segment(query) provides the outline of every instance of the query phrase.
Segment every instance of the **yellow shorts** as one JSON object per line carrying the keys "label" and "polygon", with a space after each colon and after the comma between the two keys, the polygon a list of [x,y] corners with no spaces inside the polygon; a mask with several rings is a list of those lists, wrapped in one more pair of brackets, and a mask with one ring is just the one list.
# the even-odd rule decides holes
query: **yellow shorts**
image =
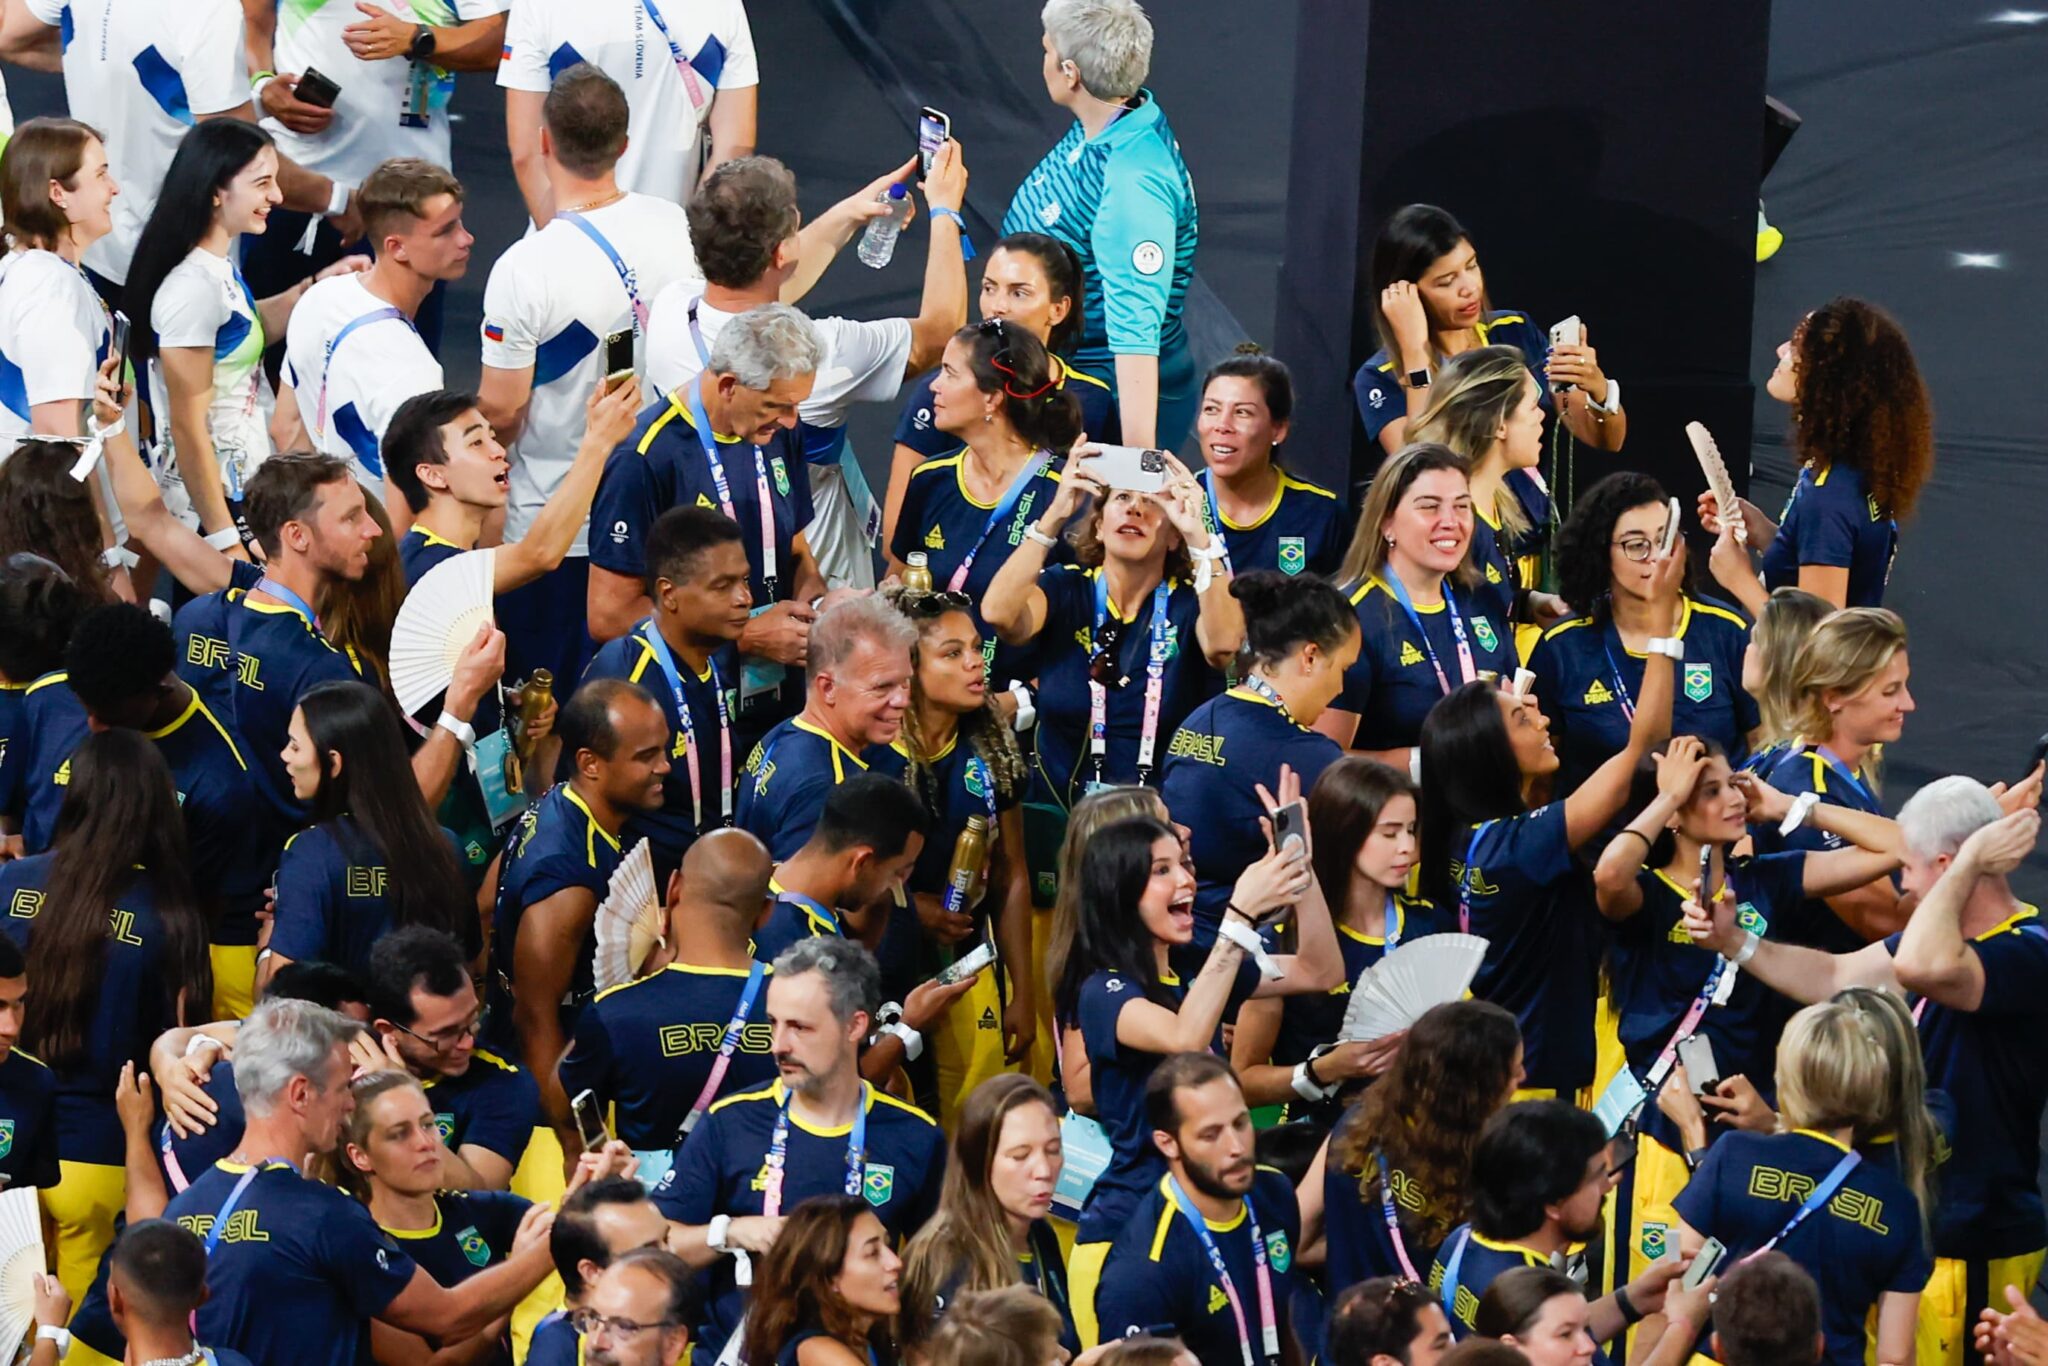
{"label": "yellow shorts", "polygon": [[[557,1202],[565,1191],[564,1153],[554,1129],[538,1124],[510,1181],[510,1190],[536,1203]],[[515,1307],[511,1322],[514,1361],[524,1361],[532,1334],[541,1319],[562,1306],[564,1289],[558,1275],[551,1271],[542,1283]]]}
{"label": "yellow shorts", "polygon": [[1100,1327],[1097,1318],[1095,1299],[1105,1261],[1113,1243],[1108,1241],[1073,1245],[1068,1264],[1068,1284],[1071,1310],[1079,1340],[1084,1351],[1100,1344]]}
{"label": "yellow shorts", "polygon": [[56,1229],[56,1271],[74,1306],[81,1304],[96,1275],[101,1258],[113,1239],[115,1219],[125,1207],[125,1172],[122,1166],[60,1161],[60,1182],[41,1191],[42,1208]]}
{"label": "yellow shorts", "polygon": [[2011,1257],[1980,1260],[1938,1258],[1920,1301],[1916,1339],[1916,1366],[1973,1366],[1978,1359],[1972,1342],[1978,1313],[1987,1306],[2003,1312],[2008,1309],[2003,1287],[2013,1285],[2025,1296],[2033,1290],[2044,1264],[2043,1249]]}
{"label": "yellow shorts", "polygon": [[973,1089],[987,1079],[1009,1069],[1004,1053],[1004,1038],[1001,1025],[1002,1005],[994,971],[983,971],[966,994],[954,1002],[938,1023],[931,1042],[937,1074],[941,1127],[951,1135],[962,1103]]}
{"label": "yellow shorts", "polygon": [[253,945],[212,945],[209,949],[214,985],[212,1008],[214,1020],[240,1020],[247,1016],[254,1006],[257,950]]}

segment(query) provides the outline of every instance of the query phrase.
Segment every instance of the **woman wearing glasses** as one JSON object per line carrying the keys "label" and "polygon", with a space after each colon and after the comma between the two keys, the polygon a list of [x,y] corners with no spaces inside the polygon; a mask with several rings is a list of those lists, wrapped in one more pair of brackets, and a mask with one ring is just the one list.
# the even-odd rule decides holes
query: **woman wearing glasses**
{"label": "woman wearing glasses", "polygon": [[478,948],[478,929],[450,833],[436,823],[414,783],[399,726],[382,695],[363,683],[332,682],[308,690],[293,713],[282,757],[297,800],[309,804],[316,822],[287,841],[277,872],[275,915],[259,970],[259,988],[280,966],[300,959],[320,959],[366,976],[372,945],[390,929],[420,924],[453,935],[472,955]]}
{"label": "woman wearing glasses", "polygon": [[1560,764],[1552,794],[1567,795],[1603,763],[1626,747],[1651,638],[1668,634],[1679,644],[1672,731],[1711,740],[1738,768],[1761,718],[1756,702],[1742,685],[1743,662],[1749,639],[1749,623],[1725,605],[1685,593],[1682,573],[1661,580],[1656,552],[1665,532],[1670,507],[1663,487],[1647,475],[1625,471],[1607,476],[1585,491],[1559,534],[1556,559],[1563,596],[1583,613],[1546,630],[1530,658],[1536,696],[1551,725]]}
{"label": "woman wearing glasses", "polygon": [[[1036,645],[1039,676],[1036,764],[1041,795],[1064,812],[1097,785],[1154,781],[1173,735],[1244,641],[1244,621],[1219,544],[1206,528],[1201,490],[1183,464],[1168,455],[1164,489],[1148,493],[1106,485],[1096,446],[1076,444],[1061,473],[1057,494],[1039,513],[986,590],[981,614],[1006,645]],[[1093,508],[1071,535],[1076,564],[1046,567],[1063,528],[1092,499]]]}
{"label": "woman wearing glasses", "polygon": [[1339,575],[1362,629],[1362,649],[1346,675],[1344,689],[1314,726],[1340,743],[1416,777],[1415,748],[1424,718],[1437,701],[1462,683],[1512,670],[1514,661],[1509,623],[1480,593],[1480,576],[1470,559],[1474,520],[1466,460],[1443,445],[1421,444],[1404,448],[1383,466],[1371,487]]}
{"label": "woman wearing glasses", "polygon": [[[923,554],[935,586],[980,603],[998,572],[1027,536],[1027,530],[1053,502],[1059,488],[1055,464],[1081,434],[1080,404],[1060,383],[1053,359],[1037,338],[1019,324],[998,319],[963,328],[948,342],[932,387],[932,423],[965,448],[917,466],[905,486],[889,548],[891,570],[901,573],[912,554]],[[988,675],[997,681],[1030,676],[1027,652],[989,640]]]}

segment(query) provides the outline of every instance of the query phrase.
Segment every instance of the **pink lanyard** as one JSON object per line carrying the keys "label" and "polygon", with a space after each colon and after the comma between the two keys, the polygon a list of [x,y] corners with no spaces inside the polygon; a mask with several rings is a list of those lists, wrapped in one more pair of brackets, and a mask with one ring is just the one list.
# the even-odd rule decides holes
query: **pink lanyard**
{"label": "pink lanyard", "polygon": [[[651,616],[645,624],[644,638],[671,689],[680,728],[684,734],[686,750],[685,765],[692,795],[692,832],[701,831],[703,820],[702,776],[698,761],[694,714],[689,705],[680,672],[663,637]],[[710,681],[718,715],[721,759],[721,788],[720,803],[721,825],[730,825],[732,820],[734,781],[731,730],[724,692],[714,659],[707,661],[711,676]]]}
{"label": "pink lanyard", "polygon": [[[764,594],[772,602],[778,598],[779,570],[774,509],[764,456],[759,446],[752,446],[756,473],[757,497],[762,539],[762,578]],[[696,435],[705,452],[723,515],[737,524],[738,519],[727,473],[717,450],[717,438],[711,427],[701,395],[701,380],[705,371],[693,381],[689,393],[690,416],[696,428]]]}
{"label": "pink lanyard", "polygon": [[[1145,783],[1152,767],[1163,702],[1163,683],[1167,644],[1166,635],[1169,588],[1164,579],[1154,590],[1148,654],[1147,677],[1137,768],[1139,784]],[[1090,752],[1093,759],[1095,784],[1103,783],[1107,744],[1106,723],[1107,687],[1090,677],[1088,683],[1090,698]],[[1098,636],[1108,618],[1107,579],[1098,571],[1096,582],[1096,607],[1094,633]]]}

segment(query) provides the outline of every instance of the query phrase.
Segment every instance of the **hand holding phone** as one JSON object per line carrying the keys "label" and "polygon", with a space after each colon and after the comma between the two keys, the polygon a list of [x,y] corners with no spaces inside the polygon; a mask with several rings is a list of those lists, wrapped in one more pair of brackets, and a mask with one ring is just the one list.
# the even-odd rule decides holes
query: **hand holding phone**
{"label": "hand holding phone", "polygon": [[1694,1033],[1679,1041],[1676,1049],[1679,1062],[1685,1069],[1688,1083],[1695,1096],[1713,1092],[1719,1081],[1719,1071],[1708,1036]]}
{"label": "hand holding phone", "polygon": [[1275,850],[1285,850],[1291,841],[1297,845],[1305,845],[1307,836],[1307,815],[1304,801],[1296,800],[1280,807],[1272,814],[1273,846]]}
{"label": "hand holding phone", "polygon": [[1677,497],[1669,498],[1667,509],[1667,523],[1658,547],[1660,555],[1669,554],[1677,542],[1680,531],[1681,506]]}
{"label": "hand holding phone", "polygon": [[117,382],[124,377],[131,335],[131,321],[123,311],[115,310],[112,315],[109,343],[110,358],[116,362],[114,372]]}
{"label": "hand holding phone", "polygon": [[950,117],[942,111],[932,107],[923,107],[920,111],[918,134],[918,149],[920,176],[929,176],[938,151],[950,137]]}
{"label": "hand holding phone", "polygon": [[330,78],[309,66],[300,76],[293,89],[293,95],[300,102],[324,109],[333,109],[342,88]]}
{"label": "hand holding phone", "polygon": [[1166,488],[1170,477],[1166,454],[1163,450],[1115,445],[1102,445],[1093,459],[1093,473],[1106,487],[1145,493],[1156,493]]}
{"label": "hand holding phone", "polygon": [[968,953],[943,969],[937,975],[936,979],[942,986],[951,986],[976,974],[994,962],[996,956],[993,947],[984,941]]}
{"label": "hand holding phone", "polygon": [[1688,1291],[1695,1290],[1712,1275],[1725,1256],[1727,1249],[1718,1239],[1709,1236],[1697,1252],[1692,1263],[1688,1266],[1680,1282],[1682,1288]]}
{"label": "hand holding phone", "polygon": [[579,1138],[585,1151],[597,1151],[611,1141],[612,1136],[603,1120],[598,1103],[592,1090],[586,1089],[577,1094],[571,1101]]}
{"label": "hand holding phone", "polygon": [[[1572,315],[1551,326],[1549,333],[1549,345],[1553,352],[1560,346],[1581,346],[1584,342],[1584,325],[1579,315]],[[1553,391],[1562,392],[1577,388],[1573,383],[1552,385]]]}
{"label": "hand holding phone", "polygon": [[605,383],[608,391],[634,374],[634,337],[631,328],[609,334],[604,340],[603,358]]}

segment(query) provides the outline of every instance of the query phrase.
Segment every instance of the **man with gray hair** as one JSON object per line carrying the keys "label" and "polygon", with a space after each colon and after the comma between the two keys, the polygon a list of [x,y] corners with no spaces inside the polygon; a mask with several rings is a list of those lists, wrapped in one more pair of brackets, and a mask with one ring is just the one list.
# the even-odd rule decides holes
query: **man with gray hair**
{"label": "man with gray hair", "polygon": [[1152,53],[1152,24],[1136,0],[1048,0],[1042,11],[1043,80],[1051,100],[1074,116],[1075,124],[1018,187],[1002,224],[1003,233],[1044,232],[1073,247],[1083,267],[1082,338],[1071,362],[1116,390],[1124,442],[1173,448],[1186,436],[1198,398],[1195,371],[1182,318],[1198,237],[1197,211],[1191,178],[1157,100],[1143,87]]}
{"label": "man with gray hair", "polygon": [[867,949],[848,939],[822,935],[795,943],[778,957],[768,980],[767,1006],[778,1078],[771,1086],[719,1100],[679,1148],[673,1165],[652,1194],[655,1204],[673,1224],[669,1247],[695,1268],[711,1268],[705,1321],[696,1335],[698,1361],[713,1360],[740,1322],[753,1256],[766,1252],[781,1229],[783,1216],[807,1197],[842,1193],[865,1198],[887,1230],[901,1238],[921,1225],[935,1209],[944,1168],[945,1138],[931,1117],[862,1081],[860,1057],[881,1005],[880,969]]}
{"label": "man with gray hair", "polygon": [[2038,773],[2006,792],[1956,775],[1926,785],[1903,806],[1898,819],[1905,847],[1902,888],[1918,900],[1904,931],[1851,953],[1834,954],[1761,940],[1735,923],[1733,905],[1718,902],[1711,921],[1688,902],[1686,923],[1693,936],[1800,1003],[1814,1003],[1852,986],[1883,987],[1908,994],[1921,1041],[1929,1089],[1947,1093],[1955,1115],[1931,1223],[1935,1269],[1920,1302],[1919,1355],[1924,1362],[1962,1362],[1980,1311],[2005,1305],[2005,1286],[2029,1295],[2040,1272],[2048,1236],[2038,1178],[2043,1106],[2048,1103],[2048,1052],[2040,1044],[2048,1019],[2048,934],[2035,907],[2016,900],[2007,877],[2032,850],[2040,830]]}
{"label": "man with gray hair", "polygon": [[232,1348],[259,1362],[329,1363],[350,1366],[369,1357],[369,1321],[374,1318],[429,1339],[458,1340],[477,1334],[535,1289],[553,1267],[547,1246],[553,1208],[536,1204],[522,1221],[509,1259],[452,1288],[444,1288],[383,1233],[360,1202],[301,1174],[308,1159],[332,1152],[352,1109],[350,1043],[363,1033],[361,1024],[307,1000],[272,999],[257,1007],[238,1030],[234,1059],[235,1084],[248,1118],[238,1148],[171,1200],[163,1215],[202,1239],[206,1251],[208,1299],[198,1310],[197,1336],[213,1346]]}
{"label": "man with gray hair", "polygon": [[846,598],[827,609],[811,627],[806,697],[802,712],[768,732],[752,752],[739,785],[735,822],[761,839],[779,861],[790,856],[811,836],[829,792],[852,776],[872,770],[900,777],[906,760],[892,746],[909,705],[915,628],[898,610],[876,594]]}

